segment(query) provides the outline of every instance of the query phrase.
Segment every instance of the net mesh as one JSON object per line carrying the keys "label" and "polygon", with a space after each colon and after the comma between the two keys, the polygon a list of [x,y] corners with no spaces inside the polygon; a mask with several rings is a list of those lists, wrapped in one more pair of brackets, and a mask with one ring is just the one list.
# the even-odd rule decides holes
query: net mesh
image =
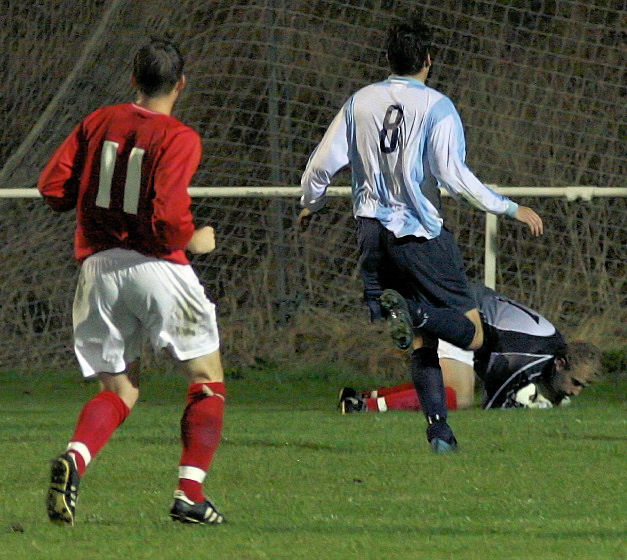
{"label": "net mesh", "polygon": [[[189,84],[176,107],[176,116],[201,133],[204,158],[193,183],[198,186],[296,185],[309,155],[338,109],[353,91],[388,74],[382,47],[387,25],[407,12],[416,2],[384,0],[279,0],[194,2],[183,0],[166,7],[160,0],[23,3],[11,0],[1,3],[0,40],[6,55],[0,69],[3,85],[0,100],[5,126],[0,129],[0,187],[33,187],[46,159],[81,118],[102,105],[130,101],[130,54],[150,35],[169,35],[182,46]],[[469,166],[486,183],[523,186],[599,185],[604,187],[623,186],[624,156],[624,2],[537,1],[526,3],[499,0],[464,2],[434,0],[419,3],[426,19],[437,32],[437,53],[429,83],[454,99],[466,127]],[[194,200],[195,216],[216,226],[219,246],[213,254],[196,258],[194,264],[212,299],[218,302],[225,360],[233,367],[265,360],[349,360],[372,371],[403,360],[366,327],[356,263],[356,251],[349,200],[333,199],[304,236],[293,228],[298,209],[296,199],[205,198]],[[539,210],[548,230],[541,239],[531,239],[518,224],[502,219],[498,239],[497,288],[543,312],[568,334],[587,337],[606,346],[625,341],[624,261],[626,236],[624,199],[596,199],[590,202],[532,198],[518,200]],[[77,268],[71,253],[73,215],[55,215],[39,200],[0,200],[0,368],[31,370],[71,365],[71,305]],[[483,278],[484,216],[464,203],[445,200],[447,223],[460,240],[471,279]],[[343,172],[334,184],[348,184],[349,176]]]}

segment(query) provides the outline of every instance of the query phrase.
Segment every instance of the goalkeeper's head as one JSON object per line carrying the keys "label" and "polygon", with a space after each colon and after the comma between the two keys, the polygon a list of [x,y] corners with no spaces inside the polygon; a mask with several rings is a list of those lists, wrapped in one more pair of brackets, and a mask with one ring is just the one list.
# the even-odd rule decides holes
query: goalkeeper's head
{"label": "goalkeeper's head", "polygon": [[180,84],[184,83],[183,69],[184,60],[177,46],[169,40],[155,38],[139,49],[134,58],[132,78],[133,84],[141,94],[151,98],[169,94]]}
{"label": "goalkeeper's head", "polygon": [[568,344],[564,356],[555,356],[555,367],[551,377],[548,397],[555,403],[561,401],[564,397],[578,396],[585,387],[602,377],[601,350],[591,343],[580,341],[575,341]]}
{"label": "goalkeeper's head", "polygon": [[434,37],[430,28],[424,24],[419,16],[414,14],[402,22],[393,24],[389,30],[386,44],[388,61],[393,72],[398,75],[404,76],[417,74],[430,67],[434,53],[433,41]]}

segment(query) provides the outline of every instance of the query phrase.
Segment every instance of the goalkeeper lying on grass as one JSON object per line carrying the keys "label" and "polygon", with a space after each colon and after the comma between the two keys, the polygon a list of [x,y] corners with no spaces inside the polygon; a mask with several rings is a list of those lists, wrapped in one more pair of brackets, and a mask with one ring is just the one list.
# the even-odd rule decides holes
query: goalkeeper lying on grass
{"label": "goalkeeper lying on grass", "polygon": [[[589,383],[601,375],[601,354],[598,348],[586,342],[566,343],[560,332],[546,319],[531,309],[519,303],[478,284],[472,284],[471,288],[475,296],[481,316],[485,336],[482,348],[474,352],[462,350],[440,340],[438,351],[446,390],[447,408],[451,410],[467,408],[473,405],[475,373],[483,383],[483,408],[547,408],[567,402],[570,397],[578,395]],[[359,411],[420,410],[420,404],[412,382],[390,388],[362,392],[344,387],[340,392],[339,406],[344,414]]]}

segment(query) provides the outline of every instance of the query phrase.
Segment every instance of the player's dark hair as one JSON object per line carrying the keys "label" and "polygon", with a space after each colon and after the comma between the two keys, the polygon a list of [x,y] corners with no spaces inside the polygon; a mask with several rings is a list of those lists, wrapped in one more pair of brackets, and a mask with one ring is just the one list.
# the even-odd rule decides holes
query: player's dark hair
{"label": "player's dark hair", "polygon": [[409,75],[418,73],[426,64],[428,55],[433,56],[433,34],[430,28],[424,24],[419,16],[414,14],[409,16],[406,21],[393,24],[389,29],[386,43],[387,57],[392,71],[398,75]]}
{"label": "player's dark hair", "polygon": [[149,97],[154,97],[166,94],[172,90],[183,73],[184,60],[177,46],[168,40],[155,38],[139,49],[135,56],[133,63],[133,74],[139,91]]}
{"label": "player's dark hair", "polygon": [[602,373],[602,361],[601,363],[602,354],[601,350],[593,344],[582,341],[575,341],[568,343],[564,357],[566,369],[570,369],[584,363],[591,365],[596,377],[601,377]]}

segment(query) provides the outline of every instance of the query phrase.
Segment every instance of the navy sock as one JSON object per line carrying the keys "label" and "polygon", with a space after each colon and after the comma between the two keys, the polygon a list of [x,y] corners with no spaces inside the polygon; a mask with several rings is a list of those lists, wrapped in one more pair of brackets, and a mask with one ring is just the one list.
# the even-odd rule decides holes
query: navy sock
{"label": "navy sock", "polygon": [[375,289],[364,289],[364,301],[368,308],[370,317],[370,322],[374,323],[383,319],[382,311],[379,299],[381,295],[381,291],[380,287]]}
{"label": "navy sock", "polygon": [[408,304],[414,327],[421,329],[430,334],[463,349],[467,349],[470,345],[475,335],[475,326],[464,314],[456,310],[449,308],[439,308],[423,303],[408,300]]}
{"label": "navy sock", "polygon": [[447,416],[446,401],[446,397],[442,374],[436,349],[423,347],[413,351],[411,356],[410,369],[412,380],[418,394],[419,400],[426,418],[430,423],[435,420],[445,420]]}

